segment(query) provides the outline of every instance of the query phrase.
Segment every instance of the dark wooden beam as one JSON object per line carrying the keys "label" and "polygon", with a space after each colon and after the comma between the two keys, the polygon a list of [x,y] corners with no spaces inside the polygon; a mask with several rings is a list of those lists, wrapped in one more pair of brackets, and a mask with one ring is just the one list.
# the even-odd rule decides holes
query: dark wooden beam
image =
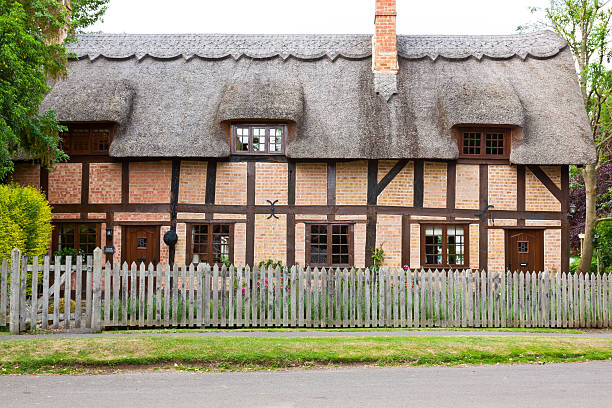
{"label": "dark wooden beam", "polygon": [[[113,229],[113,238],[114,236],[114,212],[110,211],[109,210],[106,214],[106,226],[104,227]],[[114,243],[112,240],[109,242],[107,237],[106,236],[106,231],[101,231],[101,233],[105,235],[106,239],[106,246],[112,246],[114,249]],[[112,255],[103,253],[103,258],[104,262],[111,261],[112,261]],[[116,247],[115,250],[116,252]]]}
{"label": "dark wooden beam", "polygon": [[246,236],[246,264],[252,266],[254,265],[254,250],[255,228],[255,199],[256,177],[256,162],[247,162],[247,208],[246,215],[247,213]]}
{"label": "dark wooden beam", "polygon": [[382,179],[378,182],[376,194],[377,196],[381,194],[384,190],[395,178],[403,169],[407,164],[410,161],[406,159],[401,159],[396,163]]}
{"label": "dark wooden beam", "polygon": [[410,266],[410,245],[411,233],[410,229],[411,227],[410,220],[410,216],[406,215],[402,215],[402,249],[401,258],[402,266],[406,265]]}
{"label": "dark wooden beam", "polygon": [[414,193],[413,206],[416,208],[423,208],[424,186],[424,161],[420,159],[414,161],[414,184],[413,182],[414,189]]}
{"label": "dark wooden beam", "polygon": [[44,193],[46,198],[48,199],[48,182],[49,174],[48,169],[44,166],[40,165],[40,187],[41,189]]}
{"label": "dark wooden beam", "polygon": [[569,229],[569,221],[568,217],[569,209],[569,186],[570,182],[569,177],[569,166],[563,165],[561,168],[561,188],[563,196],[561,202],[561,217],[562,215],[561,224],[561,271],[569,274],[570,254]]}
{"label": "dark wooden beam", "polygon": [[130,168],[128,159],[122,162],[122,176],[121,199],[121,204],[125,205],[129,204],[129,170]]}
{"label": "dark wooden beam", "polygon": [[[89,189],[90,167],[89,163],[82,163],[81,180],[81,204],[85,209],[89,201]],[[81,212],[81,219],[87,219],[88,215],[87,211],[83,211],[85,212]]]}
{"label": "dark wooden beam", "polygon": [[[177,207],[179,198],[180,178],[180,173],[181,163],[180,159],[172,159],[171,185],[170,206],[170,226],[172,230],[176,231],[177,217]],[[171,246],[169,249],[169,262],[171,265],[174,263],[175,255],[175,246]],[[185,249],[189,252],[189,247]]]}
{"label": "dark wooden beam", "polygon": [[[479,222],[479,269],[488,269],[488,219],[485,215]],[[488,204],[488,164],[481,164],[479,167],[479,194],[480,210],[484,209]]]}
{"label": "dark wooden beam", "polygon": [[[526,190],[525,165],[518,165],[517,168],[517,211],[525,211],[526,205]],[[525,219],[518,219],[517,224],[519,226],[525,226]]]}
{"label": "dark wooden beam", "polygon": [[[79,204],[53,204],[53,212],[58,213],[99,212],[111,211],[124,212],[168,213],[170,209],[169,204],[135,204],[90,204],[86,206]],[[392,206],[376,206],[378,214],[445,217],[470,218],[478,222],[477,217],[474,215],[476,211],[472,209],[422,208]],[[317,205],[298,205],[294,206],[276,205],[275,210],[276,214],[314,214],[363,215],[367,214],[368,205],[341,205],[337,206]],[[202,213],[211,212],[225,214],[246,214],[248,210],[248,205],[217,205],[195,204],[177,204],[177,212],[185,212]],[[532,211],[490,210],[489,213],[497,219],[517,219],[521,218],[539,220],[561,220],[561,211]],[[270,214],[270,205],[256,205],[253,210],[257,214]]]}
{"label": "dark wooden beam", "polygon": [[[331,161],[327,163],[327,206],[336,206],[336,163]],[[331,221],[335,220],[335,213],[327,213],[327,220]]]}
{"label": "dark wooden beam", "polygon": [[[295,214],[287,214],[286,221],[286,264],[291,266],[295,264]],[[288,178],[287,182],[288,194],[288,206],[295,206],[296,186],[296,165],[295,161],[288,161]]]}
{"label": "dark wooden beam", "polygon": [[[209,205],[214,205],[216,197],[216,184],[217,164],[217,160],[211,158],[207,163],[206,183],[205,198],[205,203]],[[215,214],[211,212],[206,212],[205,216],[207,220],[212,220],[214,215]]]}
{"label": "dark wooden beam", "polygon": [[378,188],[377,178],[378,176],[378,160],[368,160],[367,185],[367,202],[368,206],[375,205],[377,204]]}
{"label": "dark wooden beam", "polygon": [[449,209],[454,209],[456,202],[456,162],[447,162],[447,194],[446,207]]}
{"label": "dark wooden beam", "polygon": [[376,206],[377,202],[378,174],[378,160],[368,160],[367,187],[367,216],[366,233],[365,256],[365,261],[366,267],[373,266],[372,252],[375,248],[376,242],[377,207]]}
{"label": "dark wooden beam", "polygon": [[540,166],[534,165],[528,165],[528,168],[559,202],[561,202],[565,199],[561,190],[548,176],[541,168]]}

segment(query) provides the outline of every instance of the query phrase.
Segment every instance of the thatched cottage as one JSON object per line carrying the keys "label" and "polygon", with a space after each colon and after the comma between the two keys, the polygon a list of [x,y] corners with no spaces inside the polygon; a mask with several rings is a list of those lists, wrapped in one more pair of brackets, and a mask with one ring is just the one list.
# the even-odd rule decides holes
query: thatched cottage
{"label": "thatched cottage", "polygon": [[565,41],[552,32],[502,36],[417,36],[395,35],[395,0],[376,0],[375,35],[163,35],[85,34],[68,49],[76,56],[69,61],[69,77],[55,84],[42,109],[53,109],[68,128],[62,142],[71,159],[48,171],[29,161],[16,164],[15,181],[39,186],[46,192],[55,212],[52,251],[68,246],[90,254],[95,246],[104,247],[108,260],[159,262],[227,261],[245,265],[269,259],[314,266],[371,265],[373,248],[383,248],[385,265],[415,267],[552,270],[568,270],[568,165],[594,162],[595,152],[572,58]]}

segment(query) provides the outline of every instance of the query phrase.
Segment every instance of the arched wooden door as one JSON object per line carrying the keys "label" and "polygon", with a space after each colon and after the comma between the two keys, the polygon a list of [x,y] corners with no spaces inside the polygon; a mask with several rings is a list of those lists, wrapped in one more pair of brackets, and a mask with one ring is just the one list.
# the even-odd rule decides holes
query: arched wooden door
{"label": "arched wooden door", "polygon": [[531,272],[536,271],[536,272],[543,271],[544,265],[543,230],[526,230],[507,230],[506,237],[506,266],[508,270],[513,271]]}

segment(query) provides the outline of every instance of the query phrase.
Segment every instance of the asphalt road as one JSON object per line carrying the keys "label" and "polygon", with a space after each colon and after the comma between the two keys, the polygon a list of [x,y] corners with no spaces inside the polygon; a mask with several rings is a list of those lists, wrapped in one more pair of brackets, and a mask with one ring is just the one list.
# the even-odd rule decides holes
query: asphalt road
{"label": "asphalt road", "polygon": [[586,407],[610,407],[612,403],[612,362],[592,362],[565,364],[462,367],[437,367],[355,368],[320,370],[301,370],[274,372],[198,374],[177,372],[152,372],[90,376],[0,376],[0,400],[3,407],[57,406],[68,407],[148,407],[355,407],[521,407],[555,408]]}

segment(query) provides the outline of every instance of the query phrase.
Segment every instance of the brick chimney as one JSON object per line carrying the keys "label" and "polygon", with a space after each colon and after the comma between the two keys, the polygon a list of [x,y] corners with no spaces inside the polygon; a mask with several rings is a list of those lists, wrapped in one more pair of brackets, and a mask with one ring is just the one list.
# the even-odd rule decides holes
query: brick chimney
{"label": "brick chimney", "polygon": [[398,66],[397,47],[396,24],[396,0],[375,0],[376,4],[375,15],[375,32],[372,42],[372,55],[373,57],[372,66],[374,73],[374,79],[375,91],[382,96],[388,101],[393,94],[397,93],[397,78]]}
{"label": "brick chimney", "polygon": [[388,72],[395,72],[398,70],[397,55],[396,21],[396,0],[376,0],[375,23],[375,34],[373,43],[374,59],[373,63],[375,71]]}

